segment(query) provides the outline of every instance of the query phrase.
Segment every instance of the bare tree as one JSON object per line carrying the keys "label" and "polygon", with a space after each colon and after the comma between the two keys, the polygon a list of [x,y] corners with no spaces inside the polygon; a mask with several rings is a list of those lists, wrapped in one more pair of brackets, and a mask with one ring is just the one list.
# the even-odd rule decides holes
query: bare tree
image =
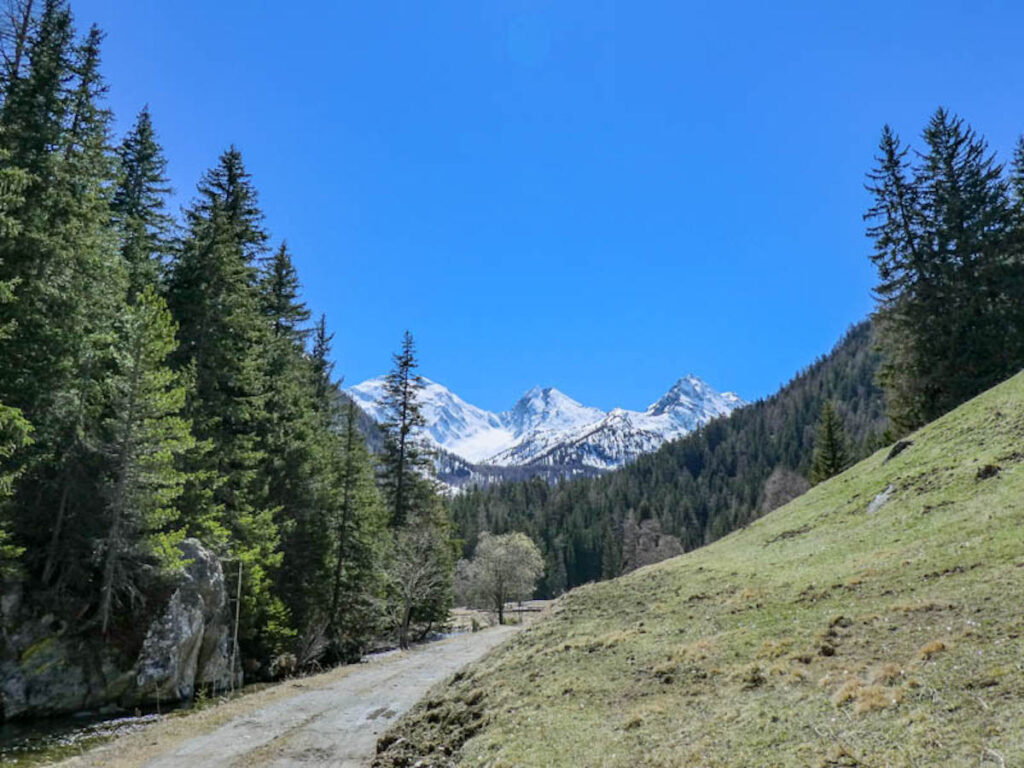
{"label": "bare tree", "polygon": [[663,532],[660,523],[655,519],[646,519],[638,522],[634,513],[630,509],[623,523],[623,536],[621,568],[624,573],[683,554],[684,549],[679,538]]}
{"label": "bare tree", "polygon": [[504,624],[504,608],[507,602],[529,598],[532,594],[537,581],[544,571],[543,559],[539,550],[532,540],[522,533],[518,532],[495,536],[485,531],[479,538],[474,559],[470,567],[470,579],[474,587],[474,591],[484,603],[496,610],[500,624]]}
{"label": "bare tree", "polygon": [[790,501],[806,492],[812,485],[805,477],[782,466],[777,466],[766,481],[762,490],[761,513],[766,514],[786,504]]}
{"label": "bare tree", "polygon": [[393,621],[398,633],[399,646],[403,649],[409,648],[410,628],[420,606],[432,606],[446,602],[438,597],[450,593],[450,569],[447,554],[448,543],[443,538],[437,528],[424,521],[422,525],[414,523],[397,530],[394,537],[394,548],[388,572],[391,590],[396,599],[392,601]]}

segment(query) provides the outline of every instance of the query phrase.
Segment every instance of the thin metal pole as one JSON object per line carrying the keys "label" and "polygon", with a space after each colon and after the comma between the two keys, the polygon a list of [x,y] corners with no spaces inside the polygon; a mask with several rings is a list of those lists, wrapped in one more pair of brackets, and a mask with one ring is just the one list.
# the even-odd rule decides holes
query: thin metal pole
{"label": "thin metal pole", "polygon": [[233,693],[235,689],[235,669],[238,644],[238,633],[240,614],[240,603],[242,584],[242,574],[243,564],[240,558],[239,565],[236,599],[236,606],[234,626],[232,654],[231,657],[230,680],[231,692]]}

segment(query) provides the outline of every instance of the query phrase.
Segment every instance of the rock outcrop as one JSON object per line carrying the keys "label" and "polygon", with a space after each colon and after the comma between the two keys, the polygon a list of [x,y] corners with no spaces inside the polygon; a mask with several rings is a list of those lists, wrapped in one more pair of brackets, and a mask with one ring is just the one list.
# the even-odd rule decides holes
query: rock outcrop
{"label": "rock outcrop", "polygon": [[0,720],[187,700],[199,686],[222,690],[231,685],[230,613],[224,576],[219,559],[197,541],[189,538],[180,545],[188,564],[179,576],[169,599],[147,630],[141,648],[133,659],[90,634],[83,634],[52,615],[38,615],[22,594],[19,584],[6,584],[0,603]]}

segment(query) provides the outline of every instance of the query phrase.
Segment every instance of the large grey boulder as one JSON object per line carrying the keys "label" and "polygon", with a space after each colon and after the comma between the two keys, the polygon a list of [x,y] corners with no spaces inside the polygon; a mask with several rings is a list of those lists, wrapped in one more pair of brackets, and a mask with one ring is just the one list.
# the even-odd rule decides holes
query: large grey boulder
{"label": "large grey boulder", "polygon": [[196,540],[190,539],[182,543],[181,548],[189,563],[179,585],[172,595],[162,615],[149,627],[137,664],[136,688],[142,701],[190,699],[199,686],[222,690],[231,686],[228,597],[222,568],[219,560]]}
{"label": "large grey boulder", "polygon": [[[198,541],[190,538],[180,545],[187,562],[167,602],[147,630],[142,646],[135,658],[129,658],[91,635],[81,635],[51,615],[33,615],[18,585],[5,584],[0,604],[0,719],[58,714],[98,708],[110,705],[131,706],[142,703],[170,702],[190,699],[199,686],[223,690],[231,685],[230,609],[221,562]],[[235,684],[242,682],[239,671]]]}

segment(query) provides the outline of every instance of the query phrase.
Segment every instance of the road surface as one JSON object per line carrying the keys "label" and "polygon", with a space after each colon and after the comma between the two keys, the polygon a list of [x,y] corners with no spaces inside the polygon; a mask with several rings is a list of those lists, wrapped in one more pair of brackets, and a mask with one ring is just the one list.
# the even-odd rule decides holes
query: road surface
{"label": "road surface", "polygon": [[[233,712],[229,702],[222,714],[213,709],[213,716],[230,717],[216,728],[203,727],[203,714],[171,719],[67,761],[61,766],[96,766],[164,768],[282,768],[288,766],[314,768],[367,766],[375,755],[377,739],[397,717],[409,710],[432,686],[483,655],[516,632],[521,626],[497,626],[473,633],[461,633],[405,651],[382,654],[367,661],[318,676],[285,683],[269,693],[266,703]],[[172,731],[169,735],[158,730],[164,725]]]}
{"label": "road surface", "polygon": [[146,763],[149,768],[215,768],[267,766],[282,768],[289,766],[366,766],[375,754],[376,741],[393,719],[409,710],[431,686],[481,656],[515,632],[519,627],[495,627],[476,633],[466,633],[423,645],[407,652],[384,655],[359,666],[345,678],[326,687],[299,694],[232,721],[214,731],[185,741],[172,751]]}

